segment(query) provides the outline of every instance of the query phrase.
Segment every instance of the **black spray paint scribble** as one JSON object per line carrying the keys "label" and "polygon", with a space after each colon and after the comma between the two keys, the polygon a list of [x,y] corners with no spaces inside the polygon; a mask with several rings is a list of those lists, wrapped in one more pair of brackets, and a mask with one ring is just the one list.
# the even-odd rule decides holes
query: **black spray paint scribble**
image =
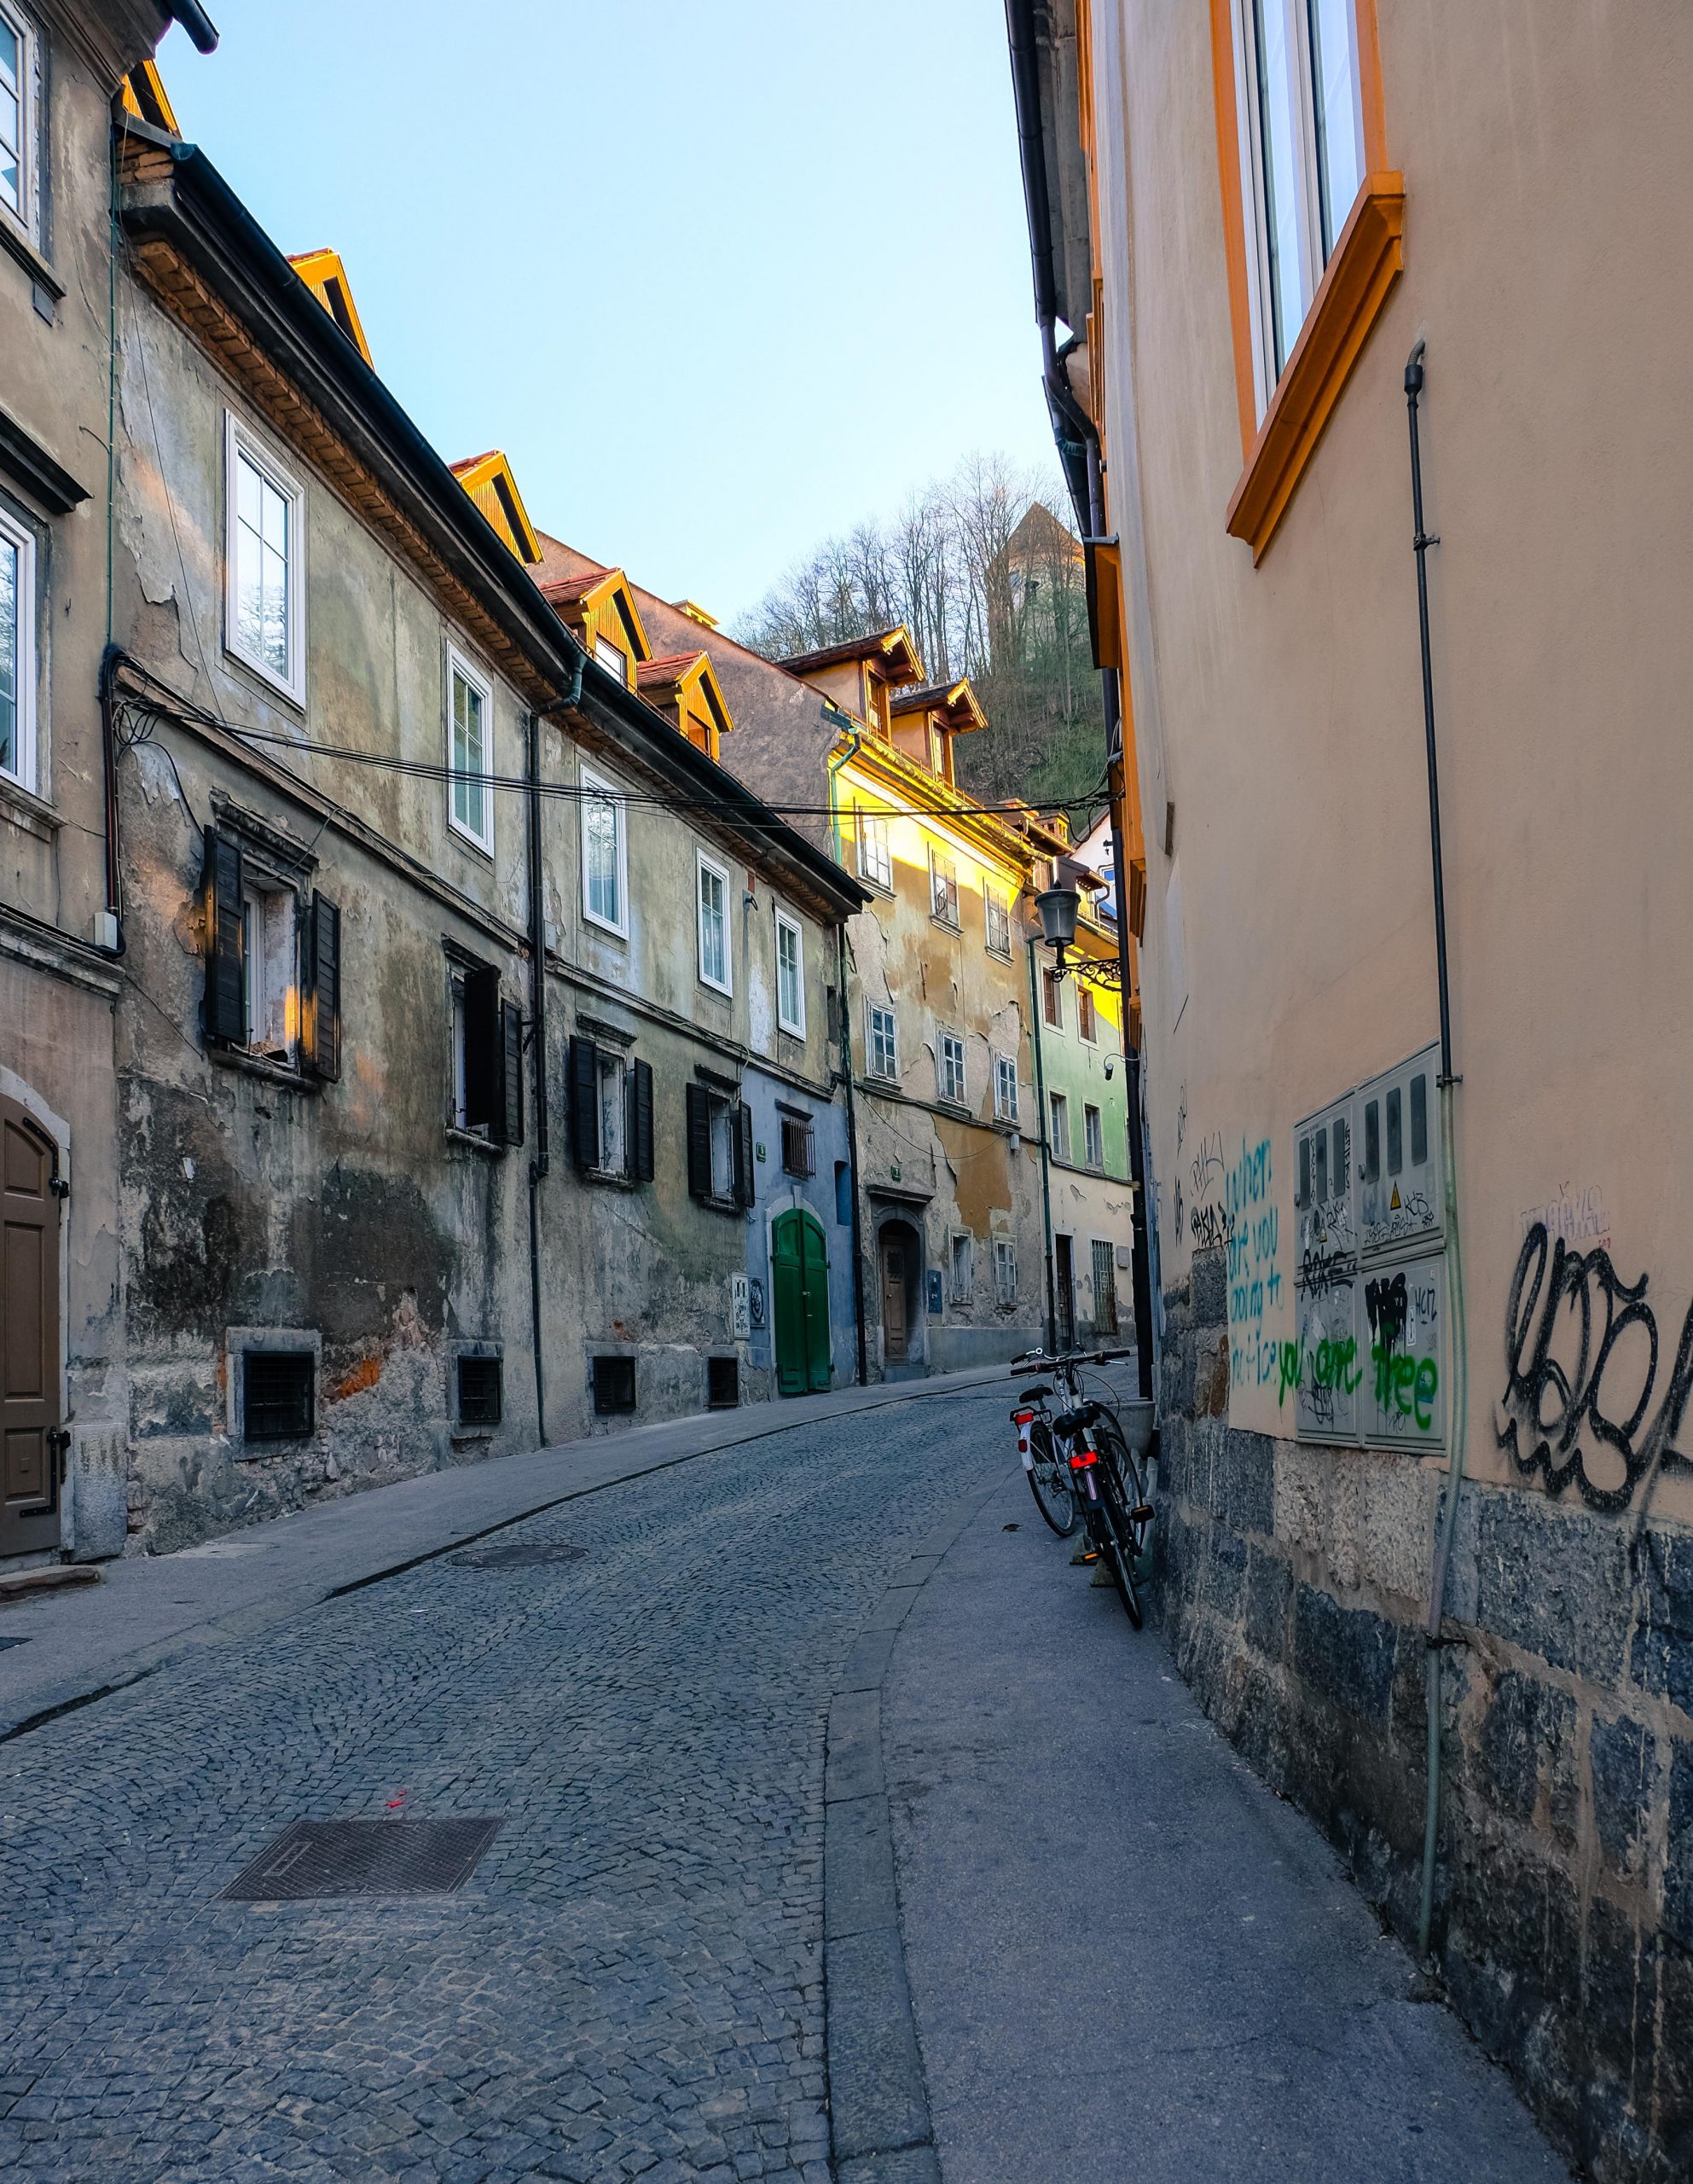
{"label": "black spray paint scribble", "polygon": [[1552,1245],[1545,1222],[1535,1222],[1525,1235],[1510,1287],[1505,1327],[1507,1384],[1496,1434],[1522,1473],[1543,1473],[1548,1492],[1557,1494],[1574,1480],[1589,1507],[1606,1512],[1626,1508],[1642,1482],[1663,1465],[1686,1466],[1689,1461],[1675,1446],[1693,1385],[1693,1305],[1690,1305],[1661,1404],[1642,1433],[1658,1378],[1660,1347],[1655,1316],[1646,1300],[1649,1276],[1627,1284],[1617,1275],[1608,1251],[1571,1252],[1562,1240]]}
{"label": "black spray paint scribble", "polygon": [[1389,1356],[1404,1337],[1407,1320],[1408,1298],[1406,1278],[1403,1271],[1391,1279],[1370,1280],[1365,1287],[1365,1304],[1373,1339]]}

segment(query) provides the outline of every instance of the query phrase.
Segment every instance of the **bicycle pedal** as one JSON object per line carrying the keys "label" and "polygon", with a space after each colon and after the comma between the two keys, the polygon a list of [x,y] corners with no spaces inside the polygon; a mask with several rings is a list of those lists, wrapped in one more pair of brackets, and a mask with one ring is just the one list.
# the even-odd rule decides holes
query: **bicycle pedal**
{"label": "bicycle pedal", "polygon": [[1151,1523],[1155,1519],[1156,1513],[1152,1506],[1146,1503],[1141,1503],[1130,1513],[1130,1522],[1134,1523]]}
{"label": "bicycle pedal", "polygon": [[1091,1547],[1081,1546],[1074,1551],[1070,1559],[1071,1566],[1092,1565],[1099,1560],[1099,1550]]}

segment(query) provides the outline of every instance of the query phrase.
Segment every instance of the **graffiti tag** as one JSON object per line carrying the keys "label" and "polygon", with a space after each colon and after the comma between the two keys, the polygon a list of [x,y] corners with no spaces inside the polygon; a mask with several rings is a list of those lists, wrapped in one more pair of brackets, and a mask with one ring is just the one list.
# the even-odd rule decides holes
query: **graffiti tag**
{"label": "graffiti tag", "polygon": [[1225,1180],[1232,1384],[1238,1385],[1273,1384],[1280,1372],[1280,1345],[1265,1334],[1265,1318],[1280,1309],[1284,1281],[1279,1264],[1279,1209],[1269,1197],[1273,1171],[1271,1141],[1262,1138],[1255,1147],[1243,1141],[1239,1158],[1229,1167]]}

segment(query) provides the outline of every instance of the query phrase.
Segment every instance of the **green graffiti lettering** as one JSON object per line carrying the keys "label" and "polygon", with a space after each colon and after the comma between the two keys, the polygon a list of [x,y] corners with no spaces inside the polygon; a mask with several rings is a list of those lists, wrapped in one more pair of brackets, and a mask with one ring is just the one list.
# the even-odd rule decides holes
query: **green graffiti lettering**
{"label": "green graffiti lettering", "polygon": [[1296,1389],[1300,1382],[1302,1359],[1299,1344],[1284,1341],[1279,1346],[1280,1385],[1278,1396],[1278,1408],[1284,1403],[1290,1389]]}
{"label": "green graffiti lettering", "polygon": [[1418,1365],[1415,1386],[1416,1421],[1420,1430],[1429,1432],[1432,1420],[1432,1404],[1439,1383],[1438,1366],[1433,1357],[1423,1357]]}

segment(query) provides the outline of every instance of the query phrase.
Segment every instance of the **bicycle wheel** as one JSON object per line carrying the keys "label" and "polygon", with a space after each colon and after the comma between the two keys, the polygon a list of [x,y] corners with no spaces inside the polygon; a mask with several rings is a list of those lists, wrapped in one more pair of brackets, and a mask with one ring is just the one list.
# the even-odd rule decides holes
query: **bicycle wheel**
{"label": "bicycle wheel", "polygon": [[1096,1424],[1095,1439],[1100,1453],[1111,1467],[1116,1481],[1127,1541],[1134,1557],[1144,1556],[1152,1519],[1142,1464],[1129,1446],[1114,1415],[1108,1411]]}
{"label": "bicycle wheel", "polygon": [[1135,1554],[1130,1542],[1129,1513],[1121,1502],[1113,1471],[1108,1464],[1101,1466],[1101,1503],[1097,1538],[1122,1607],[1136,1629],[1142,1629],[1144,1621],[1134,1567]]}
{"label": "bicycle wheel", "polygon": [[1030,1424],[1029,1432],[1034,1465],[1027,1475],[1032,1493],[1045,1523],[1060,1537],[1068,1536],[1074,1528],[1077,1512],[1068,1467],[1055,1451],[1049,1426],[1038,1418]]}

